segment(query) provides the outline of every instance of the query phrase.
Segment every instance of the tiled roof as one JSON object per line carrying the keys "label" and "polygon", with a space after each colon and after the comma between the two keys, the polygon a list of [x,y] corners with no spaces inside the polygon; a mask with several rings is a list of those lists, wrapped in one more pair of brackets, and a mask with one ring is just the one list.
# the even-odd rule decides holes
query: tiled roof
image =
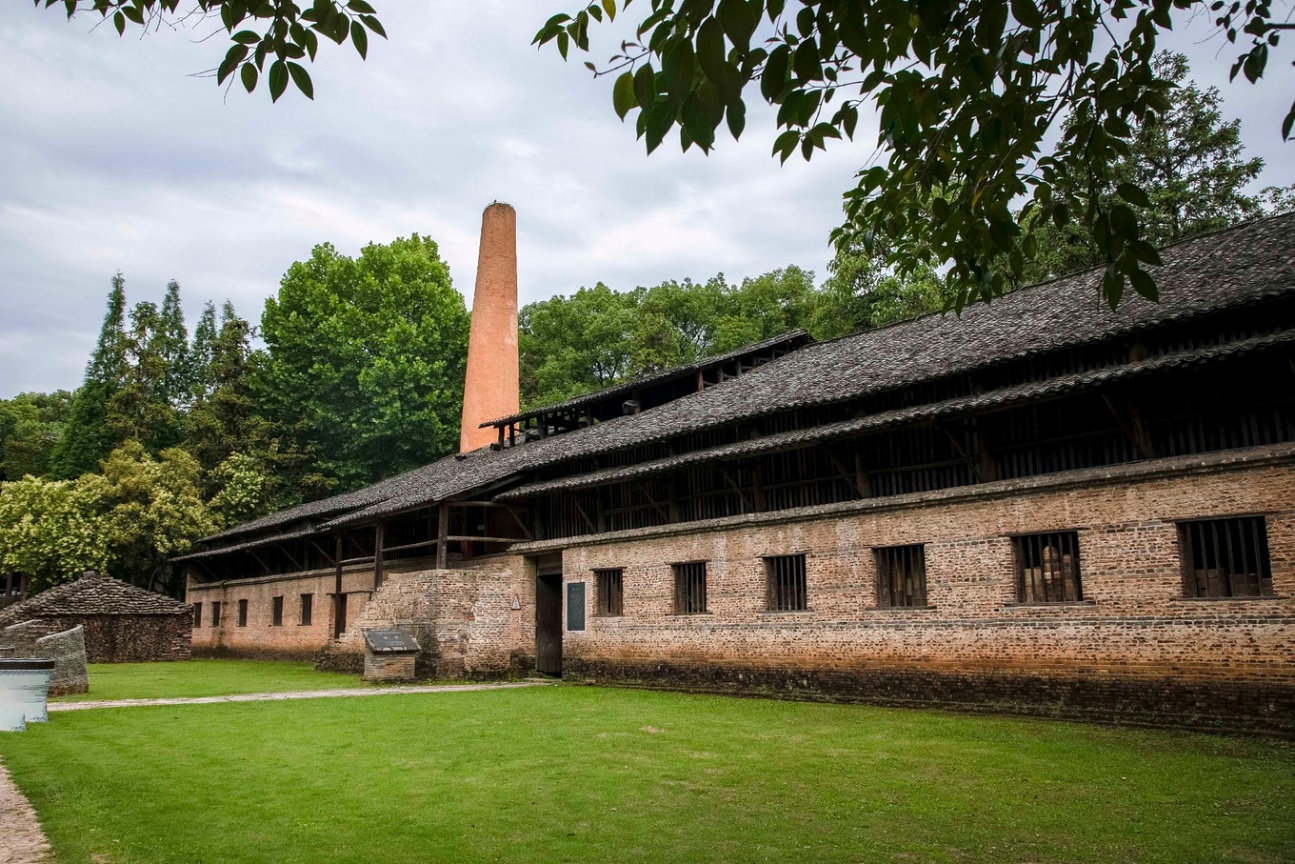
{"label": "tiled roof", "polygon": [[105,575],[89,574],[72,582],[53,587],[24,601],[0,610],[0,627],[38,618],[64,616],[103,615],[173,615],[191,612],[190,605],[164,595],[145,590]]}
{"label": "tiled roof", "polygon": [[459,456],[451,456],[361,490],[277,513],[213,536],[210,541],[304,520],[327,520],[320,529],[342,527],[482,489],[564,461],[637,446],[796,408],[852,400],[986,367],[1143,332],[1177,322],[1295,294],[1295,213],[1256,221],[1165,247],[1156,276],[1162,296],[1158,304],[1130,295],[1113,312],[1100,297],[1101,267],[1014,292],[993,302],[968,306],[960,316],[933,314],[827,342],[810,344],[736,378],[648,410],[498,451],[487,448]]}

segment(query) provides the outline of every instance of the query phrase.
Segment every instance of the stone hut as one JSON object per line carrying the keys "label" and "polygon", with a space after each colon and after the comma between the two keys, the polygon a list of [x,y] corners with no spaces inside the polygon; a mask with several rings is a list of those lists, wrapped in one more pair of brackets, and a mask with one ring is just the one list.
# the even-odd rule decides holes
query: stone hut
{"label": "stone hut", "polygon": [[138,662],[187,660],[190,656],[193,612],[190,605],[98,573],[87,572],[81,579],[50,589],[27,600],[0,610],[0,632],[25,622],[39,622],[26,625],[48,633],[56,633],[83,626],[86,655],[90,663]]}

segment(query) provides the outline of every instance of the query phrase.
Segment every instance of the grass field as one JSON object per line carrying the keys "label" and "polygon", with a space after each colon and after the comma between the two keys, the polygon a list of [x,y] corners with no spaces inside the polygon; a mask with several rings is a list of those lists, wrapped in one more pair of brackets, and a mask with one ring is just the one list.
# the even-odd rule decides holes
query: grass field
{"label": "grass field", "polygon": [[1273,862],[1295,860],[1295,750],[1277,743],[1005,718],[567,686],[553,688],[299,701],[94,710],[53,715],[51,723],[0,738],[0,755],[36,806],[62,864],[233,862],[587,862],[935,861],[940,862]]}
{"label": "grass field", "polygon": [[295,662],[201,659],[169,663],[91,664],[89,668],[90,693],[58,697],[52,701],[72,701],[191,697],[358,687],[365,686],[357,676],[316,671],[310,662]]}

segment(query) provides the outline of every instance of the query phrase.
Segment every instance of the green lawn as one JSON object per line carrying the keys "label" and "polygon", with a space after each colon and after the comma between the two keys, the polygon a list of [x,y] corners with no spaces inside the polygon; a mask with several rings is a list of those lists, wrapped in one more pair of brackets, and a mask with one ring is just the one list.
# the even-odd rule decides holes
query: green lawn
{"label": "green lawn", "polygon": [[548,688],[297,701],[97,710],[53,715],[50,723],[0,737],[0,754],[35,805],[62,864],[233,862],[400,864],[467,861],[714,862],[802,861],[1075,862],[1274,862],[1295,860],[1295,749],[1276,743],[1007,718],[568,686]]}
{"label": "green lawn", "polygon": [[90,693],[58,697],[54,701],[72,701],[190,697],[357,687],[365,686],[358,676],[316,671],[310,662],[255,661],[245,660],[194,659],[182,662],[156,663],[89,664]]}

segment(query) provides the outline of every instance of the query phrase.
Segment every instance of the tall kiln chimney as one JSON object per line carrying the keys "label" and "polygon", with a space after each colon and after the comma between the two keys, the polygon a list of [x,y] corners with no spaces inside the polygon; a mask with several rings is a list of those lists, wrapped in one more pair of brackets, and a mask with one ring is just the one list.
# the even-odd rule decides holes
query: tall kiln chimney
{"label": "tall kiln chimney", "polygon": [[461,427],[460,452],[464,453],[486,446],[498,438],[492,428],[478,428],[481,423],[516,413],[519,409],[519,370],[516,241],[516,213],[510,205],[497,202],[488,206],[483,213],[478,265],[472,310]]}

